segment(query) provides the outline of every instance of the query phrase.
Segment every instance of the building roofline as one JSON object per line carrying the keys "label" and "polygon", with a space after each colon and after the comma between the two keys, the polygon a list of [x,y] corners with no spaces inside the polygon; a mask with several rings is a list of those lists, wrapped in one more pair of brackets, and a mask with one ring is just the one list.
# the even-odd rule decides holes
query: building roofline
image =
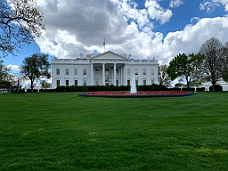
{"label": "building roofline", "polygon": [[114,52],[110,51],[107,51],[105,52],[91,57],[90,59],[95,59],[103,55],[110,53],[120,57],[121,58],[126,59],[124,60],[128,60],[128,58],[120,54],[118,54]]}

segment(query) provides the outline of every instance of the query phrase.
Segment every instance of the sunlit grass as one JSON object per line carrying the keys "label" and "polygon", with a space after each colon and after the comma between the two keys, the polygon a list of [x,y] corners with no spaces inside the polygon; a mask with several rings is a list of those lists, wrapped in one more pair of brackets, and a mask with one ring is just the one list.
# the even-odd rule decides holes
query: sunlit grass
{"label": "sunlit grass", "polygon": [[157,98],[112,98],[78,97],[76,93],[39,93],[17,94],[0,94],[0,170],[119,170],[206,170],[227,170],[228,166],[228,96],[227,92],[200,92],[196,95],[185,97]]}

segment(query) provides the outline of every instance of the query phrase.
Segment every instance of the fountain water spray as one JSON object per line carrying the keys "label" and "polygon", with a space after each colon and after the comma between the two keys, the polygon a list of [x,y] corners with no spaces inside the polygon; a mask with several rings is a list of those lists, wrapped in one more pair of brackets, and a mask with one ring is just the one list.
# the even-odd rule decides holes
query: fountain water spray
{"label": "fountain water spray", "polygon": [[132,94],[137,93],[136,85],[135,81],[135,77],[133,74],[131,81],[131,86],[130,93]]}

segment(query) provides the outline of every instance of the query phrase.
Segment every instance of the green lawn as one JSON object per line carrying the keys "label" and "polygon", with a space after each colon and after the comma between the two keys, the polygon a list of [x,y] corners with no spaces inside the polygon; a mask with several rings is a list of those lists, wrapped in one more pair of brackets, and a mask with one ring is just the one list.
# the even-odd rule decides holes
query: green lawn
{"label": "green lawn", "polygon": [[76,93],[38,93],[16,94],[0,94],[0,170],[19,170],[23,171],[50,170],[74,170],[78,171],[83,170],[97,171],[108,170],[125,171],[147,170],[168,171],[173,170],[177,171],[192,170],[201,171],[228,170],[228,92],[198,92],[197,95],[185,97],[155,98],[112,98],[78,97]]}

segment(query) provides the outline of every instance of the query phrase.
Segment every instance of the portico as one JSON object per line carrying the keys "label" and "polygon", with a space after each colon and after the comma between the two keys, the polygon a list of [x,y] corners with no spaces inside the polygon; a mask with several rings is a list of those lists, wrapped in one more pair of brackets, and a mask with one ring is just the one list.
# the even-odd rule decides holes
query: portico
{"label": "portico", "polygon": [[[126,63],[91,63],[91,79],[91,85],[115,85],[113,86],[127,85],[126,79],[127,72],[126,67],[127,66]],[[101,70],[101,75],[100,73]]]}
{"label": "portico", "polygon": [[[90,58],[91,64],[91,72],[95,73],[95,77],[92,73],[91,76],[91,85],[94,85],[94,79],[96,83],[99,80],[101,80],[101,85],[112,85],[116,86],[117,84],[120,85],[127,85],[126,79],[127,72],[126,68],[126,64],[129,60],[128,58],[123,56],[109,51],[102,54],[100,54]],[[101,73],[100,77],[98,77],[99,73],[99,70],[101,70],[102,75]]]}

